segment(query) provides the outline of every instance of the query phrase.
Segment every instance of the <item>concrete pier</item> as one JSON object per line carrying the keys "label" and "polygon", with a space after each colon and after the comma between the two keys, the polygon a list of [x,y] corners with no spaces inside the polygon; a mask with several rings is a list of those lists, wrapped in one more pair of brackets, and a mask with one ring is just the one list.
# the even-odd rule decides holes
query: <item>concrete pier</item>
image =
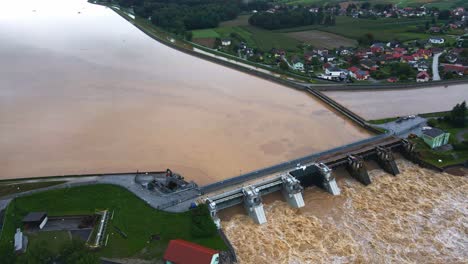
{"label": "concrete pier", "polygon": [[349,155],[348,158],[347,170],[351,175],[352,176],[360,182],[365,185],[367,185],[371,184],[371,181],[366,167],[363,159],[359,157],[351,155]]}
{"label": "concrete pier", "polygon": [[283,182],[281,191],[288,204],[294,208],[300,208],[305,206],[305,205],[302,194],[303,192],[303,188],[300,184],[300,181],[298,180],[294,177],[289,174],[286,174],[281,177],[282,182]]}
{"label": "concrete pier", "polygon": [[415,161],[416,151],[416,145],[412,142],[405,139],[402,140],[402,145],[403,149],[402,153],[405,158],[411,161]]}
{"label": "concrete pier", "polygon": [[398,167],[395,162],[393,154],[390,150],[380,146],[377,146],[376,148],[377,160],[380,166],[387,172],[395,176],[400,173]]}
{"label": "concrete pier", "polygon": [[259,224],[263,224],[267,222],[263,206],[261,197],[258,190],[253,186],[247,186],[242,189],[242,191],[244,195],[244,206],[247,211],[248,215],[257,223]]}
{"label": "concrete pier", "polygon": [[327,166],[323,163],[313,165],[318,169],[322,182],[322,186],[320,186],[333,195],[340,195],[340,190],[337,184],[335,179],[332,175],[332,170]]}
{"label": "concrete pier", "polygon": [[221,227],[221,221],[218,216],[217,214],[217,210],[216,203],[213,202],[209,200],[207,200],[208,207],[210,214],[210,215],[219,230]]}

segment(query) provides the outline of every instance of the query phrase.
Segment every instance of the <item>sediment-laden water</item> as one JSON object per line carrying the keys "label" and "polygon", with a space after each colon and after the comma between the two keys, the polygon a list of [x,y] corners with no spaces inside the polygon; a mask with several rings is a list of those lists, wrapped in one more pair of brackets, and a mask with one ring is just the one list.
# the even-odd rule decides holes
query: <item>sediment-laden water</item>
{"label": "sediment-laden water", "polygon": [[423,169],[407,161],[399,160],[398,165],[402,173],[395,178],[379,169],[370,172],[373,183],[366,187],[348,177],[338,180],[343,194],[339,197],[333,197],[316,188],[305,190],[306,207],[301,209],[292,209],[285,202],[277,200],[265,206],[268,223],[261,226],[255,224],[245,215],[237,214],[222,223],[227,235],[236,249],[241,263],[403,263],[466,263],[468,259],[468,175],[458,176]]}
{"label": "sediment-laden water", "polygon": [[3,2],[0,11],[0,178],[12,178],[87,173],[124,172],[171,169],[200,184],[208,183],[368,137],[368,133],[354,126],[351,122],[336,114],[307,94],[179,52],[153,40],[108,8],[87,3],[86,0],[16,0]]}
{"label": "sediment-laden water", "polygon": [[468,84],[458,84],[447,86],[443,85],[431,87],[415,89],[403,89],[375,91],[333,91],[324,93],[363,117],[367,119],[378,119],[385,118],[408,115],[413,115],[425,113],[451,110],[456,104],[468,99]]}

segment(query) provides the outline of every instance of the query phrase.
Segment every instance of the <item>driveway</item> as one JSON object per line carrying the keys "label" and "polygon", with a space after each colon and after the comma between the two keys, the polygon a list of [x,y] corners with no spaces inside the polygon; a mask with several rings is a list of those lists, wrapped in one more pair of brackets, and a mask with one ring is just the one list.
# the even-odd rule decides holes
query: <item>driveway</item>
{"label": "driveway", "polygon": [[432,66],[433,76],[433,81],[437,81],[441,80],[439,73],[438,64],[439,66],[439,58],[442,53],[438,53],[434,55],[433,60]]}

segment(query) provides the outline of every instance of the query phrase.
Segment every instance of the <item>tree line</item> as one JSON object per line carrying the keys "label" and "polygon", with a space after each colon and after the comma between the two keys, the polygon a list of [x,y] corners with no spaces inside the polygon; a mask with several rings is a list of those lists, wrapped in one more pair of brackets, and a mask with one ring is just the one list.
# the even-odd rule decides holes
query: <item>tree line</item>
{"label": "tree line", "polygon": [[150,19],[153,24],[171,32],[182,34],[186,31],[190,30],[217,27],[221,21],[235,19],[241,10],[241,1],[223,0],[138,0],[117,0],[119,5],[123,7],[133,7],[136,16]]}
{"label": "tree line", "polygon": [[273,13],[269,12],[260,12],[253,15],[249,18],[249,23],[252,25],[270,30],[302,26],[318,24],[323,25],[335,25],[336,23],[335,15],[329,12],[325,12],[320,8],[317,13],[313,12],[310,12],[308,8],[300,7],[301,8],[292,9],[278,10]]}

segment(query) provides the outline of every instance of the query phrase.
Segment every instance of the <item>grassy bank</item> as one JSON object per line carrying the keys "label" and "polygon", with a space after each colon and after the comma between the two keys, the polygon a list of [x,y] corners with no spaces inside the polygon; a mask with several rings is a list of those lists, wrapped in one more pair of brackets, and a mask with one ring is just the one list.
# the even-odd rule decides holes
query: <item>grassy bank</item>
{"label": "grassy bank", "polygon": [[4,182],[0,183],[0,197],[13,194],[32,190],[37,189],[48,187],[60,184],[65,183],[65,181],[50,181],[46,182],[42,182],[24,183],[14,183]]}
{"label": "grassy bank", "polygon": [[[111,185],[94,185],[54,190],[15,199],[7,208],[4,229],[0,239],[0,246],[3,250],[6,247],[12,250],[12,239],[16,228],[21,226],[21,219],[30,211],[46,211],[51,216],[78,215],[92,214],[97,210],[108,209],[115,214],[108,224],[109,241],[107,246],[94,253],[100,256],[113,258],[134,257],[149,259],[160,259],[167,245],[169,240],[179,238],[201,244],[211,248],[222,250],[226,248],[222,240],[217,234],[204,237],[194,236],[192,230],[193,226],[191,212],[176,214],[155,210],[134,195],[123,188]],[[118,233],[114,231],[114,226],[123,231],[129,237],[125,238]],[[213,223],[206,210],[204,217]],[[159,237],[150,241],[152,235]]]}

